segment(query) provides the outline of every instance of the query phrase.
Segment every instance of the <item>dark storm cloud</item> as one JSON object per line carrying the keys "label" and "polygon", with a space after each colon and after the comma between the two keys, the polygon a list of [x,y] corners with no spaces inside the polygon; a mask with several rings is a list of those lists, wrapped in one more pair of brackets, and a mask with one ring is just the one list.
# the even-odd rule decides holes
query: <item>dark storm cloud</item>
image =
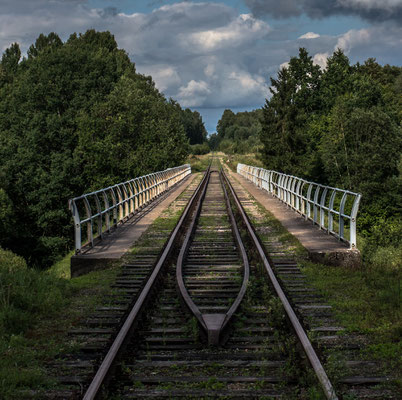
{"label": "dark storm cloud", "polygon": [[380,22],[389,21],[402,22],[402,0],[368,0],[364,1],[358,0],[284,0],[280,1],[276,0],[244,0],[245,3],[256,17],[260,17],[268,15],[278,18],[288,18],[305,14],[312,18],[322,18],[334,15],[343,15],[358,16],[366,20],[373,22]]}

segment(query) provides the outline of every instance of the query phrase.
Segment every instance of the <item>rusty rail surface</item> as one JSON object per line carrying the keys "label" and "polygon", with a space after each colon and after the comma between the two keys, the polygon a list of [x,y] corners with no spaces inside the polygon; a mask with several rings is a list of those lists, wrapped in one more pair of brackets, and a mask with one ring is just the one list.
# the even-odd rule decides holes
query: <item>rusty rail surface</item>
{"label": "rusty rail surface", "polygon": [[309,339],[280,284],[276,277],[274,272],[265,254],[264,250],[246,213],[241,203],[228,178],[224,174],[224,177],[243,220],[247,228],[247,230],[255,246],[264,265],[265,269],[277,295],[280,299],[287,315],[309,361],[315,373],[328,400],[337,400],[338,398],[332,385]]}
{"label": "rusty rail surface", "polygon": [[92,400],[96,398],[110,371],[124,345],[127,341],[133,328],[141,313],[146,302],[150,297],[153,288],[157,279],[160,275],[163,266],[170,255],[175,244],[179,237],[180,232],[199,196],[200,191],[205,183],[207,175],[207,172],[185,208],[165,247],[154,268],[152,273],[131,310],[128,316],[113,342],[97,371],[82,400]]}
{"label": "rusty rail surface", "polygon": [[187,230],[185,240],[181,248],[177,262],[176,277],[178,286],[182,297],[188,308],[197,319],[202,327],[207,333],[209,345],[218,345],[221,338],[221,334],[231,319],[238,308],[245,294],[250,274],[250,269],[247,254],[238,229],[227,193],[222,178],[222,174],[220,173],[220,180],[225,198],[227,210],[237,246],[240,252],[243,264],[243,278],[241,287],[236,297],[231,306],[226,313],[202,313],[191,297],[185,285],[183,273],[183,265],[195,230],[197,226],[197,220],[200,214],[203,201],[208,186],[209,178],[212,173],[219,173],[216,171],[210,171],[208,175],[207,182],[204,187],[191,222]]}

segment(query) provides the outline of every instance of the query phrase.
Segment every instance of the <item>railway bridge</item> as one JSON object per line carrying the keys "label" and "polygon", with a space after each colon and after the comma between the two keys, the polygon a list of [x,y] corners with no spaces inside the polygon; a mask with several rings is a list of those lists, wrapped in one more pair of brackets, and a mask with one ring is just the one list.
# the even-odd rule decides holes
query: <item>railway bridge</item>
{"label": "railway bridge", "polygon": [[[356,267],[360,262],[360,254],[356,246],[356,221],[361,194],[329,187],[275,172],[241,164],[233,172],[221,159],[213,158],[205,173],[191,173],[191,165],[185,165],[141,177],[71,199],[69,204],[74,219],[76,252],[71,261],[72,276],[78,276],[94,269],[112,266],[120,269],[115,285],[116,295],[71,333],[82,342],[82,349],[68,358],[68,370],[62,380],[68,385],[61,396],[82,399],[109,398],[256,398],[311,398],[314,392],[328,399],[382,397],[377,385],[386,382],[388,378],[377,374],[375,365],[358,357],[361,338],[348,334],[342,335],[344,328],[338,325],[331,306],[307,281],[300,266],[300,261],[309,259],[323,263]],[[334,383],[329,361],[335,354],[344,359],[348,373]]]}

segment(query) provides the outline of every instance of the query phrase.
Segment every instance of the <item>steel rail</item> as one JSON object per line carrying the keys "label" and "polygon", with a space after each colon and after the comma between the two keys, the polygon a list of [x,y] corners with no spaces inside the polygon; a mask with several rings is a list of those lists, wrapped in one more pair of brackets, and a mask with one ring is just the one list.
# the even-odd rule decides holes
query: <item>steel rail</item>
{"label": "steel rail", "polygon": [[207,332],[209,345],[218,345],[220,339],[221,333],[225,328],[238,308],[244,296],[246,291],[250,273],[249,264],[247,254],[240,235],[231,207],[229,199],[220,174],[220,178],[224,194],[228,212],[237,245],[243,261],[243,280],[238,295],[227,312],[219,314],[202,314],[198,307],[192,299],[185,285],[183,275],[183,265],[185,260],[201,209],[201,208],[208,184],[210,174],[216,171],[211,171],[208,175],[208,179],[201,195],[191,222],[187,230],[185,239],[181,248],[177,262],[176,273],[176,279],[182,298],[189,309],[197,319],[204,330]]}
{"label": "steel rail", "polygon": [[179,235],[179,232],[187,218],[199,194],[201,189],[205,183],[207,173],[202,180],[186,206],[164,249],[155,266],[152,273],[137,299],[124,323],[114,340],[106,355],[98,369],[85,394],[82,400],[94,400],[98,394],[108,375],[122,347],[126,341],[135,322],[139,316],[143,306],[148,298],[164,264],[169,256]]}
{"label": "steel rail", "polygon": [[273,271],[253,227],[243,207],[226,174],[222,174],[225,179],[244,222],[257,250],[276,293],[280,299],[287,315],[295,331],[298,338],[302,345],[303,349],[311,364],[321,385],[325,395],[328,400],[339,400],[332,385],[314,349],[293,309]]}

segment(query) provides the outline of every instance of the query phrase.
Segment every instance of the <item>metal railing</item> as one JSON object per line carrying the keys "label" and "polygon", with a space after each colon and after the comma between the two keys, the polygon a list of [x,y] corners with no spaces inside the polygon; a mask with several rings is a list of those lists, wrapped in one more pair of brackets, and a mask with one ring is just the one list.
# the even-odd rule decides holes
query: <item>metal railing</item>
{"label": "metal railing", "polygon": [[[294,176],[288,175],[274,171],[242,164],[237,164],[237,172],[241,175],[251,181],[258,187],[265,190],[282,201],[294,210],[302,215],[307,219],[318,225],[322,229],[335,236],[339,239],[349,244],[351,249],[356,249],[356,218],[361,198],[361,194],[308,181]],[[349,240],[344,237],[347,232],[349,232]]]}
{"label": "metal railing", "polygon": [[[153,173],[105,188],[73,198],[69,200],[69,208],[72,213],[75,229],[75,248],[76,254],[80,253],[83,247],[88,245],[93,247],[95,242],[102,239],[105,233],[110,233],[118,224],[127,220],[146,205],[168,189],[191,173],[191,165],[184,165]],[[86,232],[81,228],[86,224]]]}

